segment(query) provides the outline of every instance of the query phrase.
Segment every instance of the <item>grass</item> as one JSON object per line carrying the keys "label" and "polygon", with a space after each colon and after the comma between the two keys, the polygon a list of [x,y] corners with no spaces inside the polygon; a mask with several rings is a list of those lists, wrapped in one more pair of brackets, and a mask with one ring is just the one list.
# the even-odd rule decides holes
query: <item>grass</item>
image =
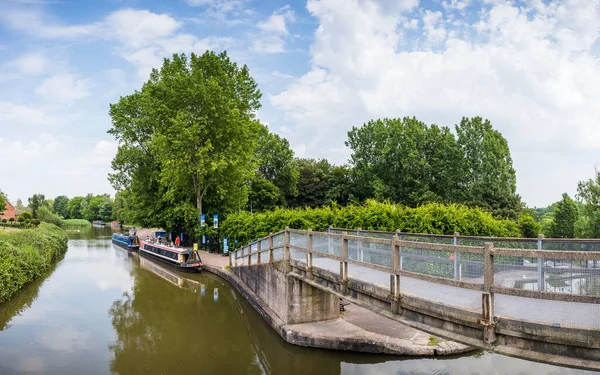
{"label": "grass", "polygon": [[430,336],[429,339],[428,345],[431,346],[435,346],[444,341],[434,336]]}
{"label": "grass", "polygon": [[91,223],[88,221],[84,219],[64,219],[62,222],[63,225],[68,226],[82,226],[87,227],[91,226]]}

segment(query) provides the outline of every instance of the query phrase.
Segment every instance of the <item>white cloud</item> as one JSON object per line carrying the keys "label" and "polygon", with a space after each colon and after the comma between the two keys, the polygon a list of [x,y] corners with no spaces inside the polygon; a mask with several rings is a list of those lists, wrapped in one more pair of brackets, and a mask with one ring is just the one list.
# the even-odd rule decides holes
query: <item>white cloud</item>
{"label": "white cloud", "polygon": [[42,108],[32,106],[20,105],[4,101],[0,101],[0,129],[7,131],[16,127],[24,125],[50,125],[58,122],[58,116],[52,115],[49,111]]}
{"label": "white cloud", "polygon": [[36,88],[36,93],[43,96],[50,101],[59,102],[71,102],[85,97],[90,95],[90,89],[91,85],[89,80],[80,78],[73,74],[60,74],[46,79]]}
{"label": "white cloud", "polygon": [[[372,118],[410,116],[414,115],[426,121],[451,126],[459,122],[461,117],[480,115],[488,118],[507,138],[512,149],[517,169],[519,191],[529,204],[544,205],[558,199],[563,191],[575,191],[576,179],[563,179],[556,176],[572,176],[576,172],[584,179],[600,159],[596,154],[600,144],[600,109],[595,102],[600,93],[600,63],[595,48],[600,32],[599,2],[572,0],[534,3],[535,9],[515,6],[510,2],[498,1],[487,10],[471,15],[477,19],[466,27],[471,29],[467,33],[454,32],[442,13],[427,11],[421,13],[424,27],[421,40],[438,45],[433,52],[427,44],[404,39],[402,25],[415,15],[385,10],[390,3],[370,0],[309,0],[306,8],[319,22],[311,49],[313,69],[291,83],[286,91],[271,97],[271,103],[284,111],[287,132],[294,147],[305,146],[307,155],[330,158],[342,163],[350,153],[342,147],[348,130]],[[547,160],[556,160],[556,154],[570,163],[544,163],[544,155]],[[538,153],[536,158],[531,158],[531,152]],[[459,8],[459,2],[448,3]]]}
{"label": "white cloud", "polygon": [[30,75],[40,75],[46,72],[48,66],[48,62],[47,58],[43,54],[36,52],[32,53],[29,53],[17,59],[12,61],[10,65],[11,65],[18,71],[23,74]]}
{"label": "white cloud", "polygon": [[172,35],[180,28],[181,24],[169,15],[165,14],[156,14],[145,10],[123,9],[110,14],[105,21],[107,27],[114,35],[114,37],[129,47],[134,48],[141,48],[151,43],[158,38],[164,38]]}
{"label": "white cloud", "polygon": [[288,31],[287,24],[295,21],[295,16],[294,11],[287,5],[272,13],[272,14],[267,20],[259,22],[256,27],[262,32],[256,38],[253,44],[253,50],[266,53],[280,53],[285,52],[285,42],[284,37],[288,35]]}
{"label": "white cloud", "polygon": [[0,13],[0,20],[11,28],[22,31],[40,38],[61,38],[68,39],[91,35],[100,32],[102,27],[100,23],[87,24],[83,25],[72,25],[66,26],[46,21],[41,13],[36,11],[16,10],[7,9]]}

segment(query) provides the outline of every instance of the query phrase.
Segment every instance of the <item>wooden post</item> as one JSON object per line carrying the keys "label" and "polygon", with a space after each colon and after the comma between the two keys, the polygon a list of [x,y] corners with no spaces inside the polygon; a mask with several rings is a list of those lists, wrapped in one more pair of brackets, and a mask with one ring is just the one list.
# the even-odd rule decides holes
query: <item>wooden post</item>
{"label": "wooden post", "polygon": [[[461,280],[460,257],[460,252],[456,251],[454,251],[454,279],[457,280]],[[456,246],[458,245],[458,239],[459,233],[455,231],[453,239],[453,245]]]}
{"label": "wooden post", "polygon": [[238,267],[238,261],[239,249],[234,253],[234,257],[235,267]]}
{"label": "wooden post", "polygon": [[273,233],[269,233],[268,239],[269,241],[269,263],[273,263]]}
{"label": "wooden post", "polygon": [[251,262],[252,244],[251,242],[248,246],[248,265],[249,267],[252,263]]}
{"label": "wooden post", "polygon": [[487,241],[484,245],[484,292],[491,293],[491,288],[494,284],[494,267],[493,258],[494,260],[493,253],[493,243]]}
{"label": "wooden post", "polygon": [[[538,291],[544,291],[545,289],[545,279],[543,267],[544,259],[538,256],[537,260],[538,276],[537,274],[538,284]],[[537,245],[537,249],[541,251],[543,248],[543,243],[544,235],[539,233],[538,238]]]}

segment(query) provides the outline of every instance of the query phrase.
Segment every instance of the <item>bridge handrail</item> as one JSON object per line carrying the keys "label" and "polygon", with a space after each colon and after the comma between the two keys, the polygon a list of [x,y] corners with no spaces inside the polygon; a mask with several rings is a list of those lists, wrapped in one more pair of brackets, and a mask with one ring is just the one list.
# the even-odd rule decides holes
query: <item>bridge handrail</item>
{"label": "bridge handrail", "polygon": [[[539,249],[494,248],[492,243],[488,243],[484,246],[470,246],[401,240],[396,235],[390,239],[366,237],[345,232],[341,233],[317,232],[287,228],[257,240],[248,245],[234,251],[230,257],[230,265],[250,265],[254,263],[274,262],[273,250],[284,249],[283,259],[290,259],[290,250],[305,252],[307,264],[312,264],[312,256],[322,257],[357,265],[393,274],[434,282],[440,284],[475,290],[485,290],[502,294],[561,301],[573,301],[587,303],[600,303],[600,296],[580,294],[569,294],[546,291],[542,288],[535,290],[517,289],[494,284],[494,265],[517,269],[533,270],[534,265],[529,266],[506,263],[494,263],[494,257],[538,258],[538,270],[543,281],[543,272],[590,272],[587,268],[576,267],[558,268],[549,267],[543,263],[543,259],[554,259],[584,261],[600,261],[600,252],[547,250]],[[479,255],[483,258],[463,259],[463,263],[479,264],[483,271],[483,282],[464,281],[459,277],[452,278],[405,270],[399,262],[401,258],[426,261],[432,259],[449,264],[453,259],[446,259],[433,255],[422,255],[423,251],[441,252],[453,255],[458,259],[462,253]],[[348,256],[348,245],[351,241],[358,241],[361,249],[366,244],[369,251],[391,255],[394,267],[353,259]],[[315,236],[342,240],[341,255],[321,251],[312,248],[312,239]],[[307,246],[302,246],[290,243],[290,234],[307,236]],[[273,237],[284,234],[285,243],[273,246]],[[389,251],[368,248],[372,244],[390,246]],[[406,253],[406,249],[418,249],[422,254]],[[260,247],[266,240],[271,245],[265,249]],[[269,255],[268,259],[262,259],[267,251]],[[257,249],[252,251],[254,245]],[[486,246],[490,249],[486,252]]]}

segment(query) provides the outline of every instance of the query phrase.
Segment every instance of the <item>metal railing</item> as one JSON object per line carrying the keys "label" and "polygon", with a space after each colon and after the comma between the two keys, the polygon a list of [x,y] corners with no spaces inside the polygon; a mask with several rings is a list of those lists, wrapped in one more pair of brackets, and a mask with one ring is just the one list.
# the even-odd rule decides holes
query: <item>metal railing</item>
{"label": "metal railing", "polygon": [[369,284],[396,299],[402,294],[415,296],[443,304],[481,313],[484,321],[493,322],[494,314],[516,319],[552,325],[600,329],[600,252],[590,247],[600,246],[600,240],[524,239],[412,234],[397,232],[353,231],[330,228],[327,232],[286,229],[253,242],[231,253],[230,266],[237,267],[286,260],[305,268],[309,274],[316,268],[330,272],[343,283],[354,280]]}

